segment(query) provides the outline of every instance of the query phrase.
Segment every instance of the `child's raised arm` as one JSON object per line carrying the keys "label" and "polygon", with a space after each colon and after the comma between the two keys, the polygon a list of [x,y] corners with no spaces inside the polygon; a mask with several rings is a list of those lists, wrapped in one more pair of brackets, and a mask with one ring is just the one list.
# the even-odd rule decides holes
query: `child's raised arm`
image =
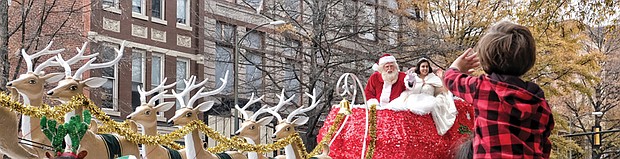
{"label": "child's raised arm", "polygon": [[444,83],[447,89],[453,93],[454,95],[459,97],[470,103],[473,103],[474,92],[475,94],[480,83],[478,78],[467,75],[473,72],[473,68],[478,67],[480,63],[476,53],[472,53],[472,49],[471,48],[467,50],[453,62],[449,69],[445,72]]}

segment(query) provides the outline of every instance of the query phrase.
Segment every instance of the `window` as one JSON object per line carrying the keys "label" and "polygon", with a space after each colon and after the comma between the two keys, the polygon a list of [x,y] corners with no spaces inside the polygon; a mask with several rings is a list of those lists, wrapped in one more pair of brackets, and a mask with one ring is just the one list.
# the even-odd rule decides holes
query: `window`
{"label": "window", "polygon": [[216,23],[216,27],[215,31],[214,36],[216,39],[216,40],[226,42],[230,44],[234,44],[236,28],[234,25],[227,24],[219,21],[217,22]]}
{"label": "window", "polygon": [[289,15],[292,19],[296,19],[299,17],[301,9],[301,0],[284,0],[282,6],[284,9],[288,17]]}
{"label": "window", "polygon": [[133,13],[144,14],[145,6],[144,8],[145,4],[143,0],[132,0],[132,11]]}
{"label": "window", "polygon": [[359,25],[361,25],[359,37],[370,40],[375,40],[375,36],[376,30],[375,32],[376,14],[376,10],[374,6],[369,4],[360,4],[361,6],[361,15],[359,23]]}
{"label": "window", "polygon": [[[164,71],[164,55],[160,54],[153,53],[151,59],[151,89],[157,87],[160,83],[163,78],[164,74],[163,69]],[[165,114],[161,112],[157,112],[157,117],[158,121],[166,121],[163,115]],[[155,101],[156,105],[164,101],[162,100],[157,100],[159,101]],[[152,97],[158,94],[159,93],[156,93],[151,96]],[[170,93],[172,92],[167,92]]]}
{"label": "window", "polygon": [[247,86],[249,90],[259,96],[258,89],[259,91],[262,85],[262,73],[259,69],[258,71],[258,66],[260,66],[262,62],[262,58],[260,55],[253,53],[250,53],[246,54],[247,61],[246,62],[247,64],[245,68],[246,73],[245,78],[247,84],[244,84],[244,86]]}
{"label": "window", "polygon": [[285,56],[291,57],[295,58],[297,53],[298,53],[300,46],[300,42],[296,40],[288,39],[286,41],[286,46],[284,46],[284,48],[283,52]]}
{"label": "window", "polygon": [[[115,110],[113,111],[118,111],[117,94],[117,82],[116,78],[117,72],[116,72],[118,64],[113,65],[115,66],[100,69],[102,74],[102,77],[108,79],[99,89],[99,95],[102,102],[100,107]],[[116,52],[113,48],[118,48],[118,45],[106,43],[102,43],[100,50],[100,54],[98,58],[96,63],[102,63],[106,62],[111,61],[117,56]]]}
{"label": "window", "polygon": [[395,15],[390,12],[388,12],[389,18],[389,27],[391,31],[388,32],[388,43],[391,45],[396,45],[397,43],[398,38],[398,34],[400,27],[400,20],[398,15]]}
{"label": "window", "polygon": [[227,84],[221,94],[228,94],[232,93],[232,90],[234,86],[233,81],[234,83],[233,74],[233,67],[232,63],[233,55],[233,51],[235,43],[236,26],[217,21],[214,36],[217,42],[216,46],[215,67],[216,83],[216,87],[221,87],[222,83],[219,79],[224,77],[226,71],[230,71],[228,77]]}
{"label": "window", "polygon": [[[177,92],[180,92],[184,90],[186,86],[183,80],[189,78],[189,69],[190,71],[189,65],[189,61],[184,59],[181,59],[177,58],[176,67],[176,78],[178,82],[177,81],[176,88]],[[180,109],[180,104],[177,104],[177,110]]]}
{"label": "window", "polygon": [[[255,50],[262,49],[263,45],[263,33],[254,30],[246,34],[248,34],[244,40],[244,46],[252,49],[253,50],[248,50],[241,56],[246,56],[244,58],[240,56],[239,58],[244,61],[245,66],[246,79],[245,77],[246,84],[244,84],[249,90],[257,94],[261,87],[262,83],[261,79],[263,74],[258,70],[257,66],[258,66],[262,63],[262,59],[259,52],[258,54]],[[249,32],[249,29],[245,30]]]}
{"label": "window", "polygon": [[161,19],[159,20],[164,20],[165,10],[165,1],[161,0],[152,0],[152,5],[151,16],[154,18]]}
{"label": "window", "polygon": [[158,86],[163,78],[164,72],[163,74],[164,67],[163,56],[158,54],[154,54],[152,55],[151,64],[151,70],[152,68],[151,77],[151,86],[154,87]]}
{"label": "window", "polygon": [[287,59],[285,64],[284,65],[284,70],[285,74],[284,75],[284,79],[283,79],[285,82],[283,87],[287,90],[285,90],[285,94],[288,98],[289,97],[295,94],[295,98],[291,101],[294,103],[299,103],[300,89],[300,83],[298,79],[299,77],[298,70],[300,65],[296,62],[292,60],[288,59]]}
{"label": "window", "polygon": [[[255,30],[248,33],[246,34],[248,34],[244,40],[244,46],[254,49],[261,49],[262,47],[263,39],[263,35],[262,33]],[[249,29],[246,29],[246,31],[249,31]]]}
{"label": "window", "polygon": [[228,71],[229,71],[227,84],[222,92],[224,94],[229,94],[232,92],[233,84],[233,75],[232,54],[232,50],[231,48],[220,45],[216,45],[215,67],[215,70],[216,88],[220,87],[223,83],[218,79],[223,78],[227,70]]}
{"label": "window", "polygon": [[344,19],[343,25],[344,29],[344,32],[351,33],[357,32],[356,31],[356,25],[357,27],[356,21],[359,9],[357,8],[358,6],[356,1],[350,0],[343,0],[343,11],[340,16]]}
{"label": "window", "polygon": [[243,1],[252,7],[252,8],[256,9],[260,8],[262,3],[263,3],[263,0],[245,0]]}
{"label": "window", "polygon": [[134,47],[132,54],[132,65],[131,69],[132,75],[132,83],[131,87],[132,93],[132,106],[134,110],[136,107],[141,105],[140,98],[137,87],[139,86],[143,88],[144,88],[144,65],[145,67],[144,61],[145,51],[136,49]]}
{"label": "window", "polygon": [[115,13],[120,14],[121,14],[121,11],[119,5],[119,0],[103,0],[102,2],[102,6],[103,10],[104,10]]}
{"label": "window", "polygon": [[177,23],[188,25],[189,25],[189,11],[190,13],[189,2],[191,0],[177,0]]}
{"label": "window", "polygon": [[114,8],[118,9],[119,8],[118,4],[118,0],[103,0],[103,2],[102,3],[104,8]]}

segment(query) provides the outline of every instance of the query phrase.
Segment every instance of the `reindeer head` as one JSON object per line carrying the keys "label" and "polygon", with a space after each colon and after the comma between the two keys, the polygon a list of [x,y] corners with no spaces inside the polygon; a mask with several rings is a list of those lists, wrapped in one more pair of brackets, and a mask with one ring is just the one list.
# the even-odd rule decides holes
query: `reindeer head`
{"label": "reindeer head", "polygon": [[[59,64],[63,66],[65,70],[65,79],[61,80],[56,87],[48,91],[47,94],[50,98],[55,99],[62,101],[68,101],[74,96],[81,93],[85,87],[93,88],[97,88],[104,84],[108,80],[100,77],[93,77],[83,80],[82,79],[82,74],[86,71],[91,69],[104,68],[114,66],[114,64],[118,63],[123,55],[125,45],[126,41],[123,41],[121,45],[120,50],[114,49],[117,53],[117,57],[113,60],[109,62],[98,64],[91,64],[97,59],[92,55],[86,57],[93,58],[87,62],[81,67],[72,75],[70,66],[72,61],[70,61],[76,57],[70,59],[70,60],[64,61],[60,54],[57,58]],[[76,55],[81,57],[81,54]]]}
{"label": "reindeer head", "polygon": [[65,50],[64,49],[54,50],[49,50],[53,42],[50,42],[44,49],[32,55],[28,55],[22,48],[21,54],[26,62],[27,68],[27,73],[21,75],[15,80],[8,82],[6,86],[10,88],[14,88],[20,93],[26,96],[31,97],[42,97],[43,88],[46,83],[56,82],[62,78],[62,73],[57,73],[45,74],[41,71],[45,68],[53,65],[53,63],[56,58],[55,56],[45,61],[35,68],[34,69],[33,62],[34,59],[44,55],[57,54]]}
{"label": "reindeer head", "polygon": [[252,94],[250,100],[241,108],[237,105],[235,105],[235,108],[242,114],[242,118],[246,120],[240,124],[240,128],[234,133],[234,135],[247,138],[255,139],[259,139],[260,137],[260,130],[259,128],[268,124],[273,120],[273,117],[268,117],[262,118],[258,121],[257,119],[259,115],[268,112],[266,107],[262,107],[251,116],[250,117],[246,111],[245,111],[248,107],[257,102],[261,101],[264,96],[259,97],[258,99],[254,99],[254,94]]}
{"label": "reindeer head", "polygon": [[[194,76],[190,77],[189,82],[188,80],[184,80],[186,87],[183,91],[177,94],[174,90],[172,92],[179,102],[181,109],[176,111],[174,116],[170,119],[168,123],[178,126],[185,125],[194,120],[198,120],[198,114],[210,110],[214,103],[213,101],[204,102],[195,107],[193,106],[195,101],[199,99],[217,94],[224,90],[226,83],[227,83],[228,71],[227,71],[223,79],[221,77],[222,85],[215,90],[208,92],[203,92],[204,88],[206,88],[202,86],[207,83],[207,79],[197,84],[195,84],[196,77]],[[199,91],[193,96],[188,100],[186,100],[190,92],[195,89],[200,87]]]}
{"label": "reindeer head", "polygon": [[[174,106],[174,102],[163,102],[155,106],[155,102],[163,97],[165,93],[167,93],[166,89],[172,88],[176,83],[176,82],[169,85],[165,85],[167,78],[164,78],[158,86],[149,91],[145,91],[138,86],[138,92],[140,95],[141,105],[137,107],[134,112],[127,116],[127,119],[133,120],[142,125],[146,127],[156,126],[157,122],[157,112],[162,112],[166,111],[170,109]],[[153,94],[159,92],[161,93],[153,97],[147,102],[146,97]]]}
{"label": "reindeer head", "polygon": [[277,140],[287,137],[292,134],[296,132],[295,127],[303,125],[309,120],[309,118],[305,116],[296,116],[299,115],[305,115],[304,113],[309,111],[315,108],[318,104],[316,100],[316,91],[313,91],[313,95],[306,93],[304,93],[312,99],[312,104],[306,108],[302,106],[292,112],[287,116],[286,120],[283,120],[279,114],[277,112],[279,108],[278,109],[274,109],[269,111],[271,113],[278,119],[279,123],[276,127],[276,131],[272,137]]}

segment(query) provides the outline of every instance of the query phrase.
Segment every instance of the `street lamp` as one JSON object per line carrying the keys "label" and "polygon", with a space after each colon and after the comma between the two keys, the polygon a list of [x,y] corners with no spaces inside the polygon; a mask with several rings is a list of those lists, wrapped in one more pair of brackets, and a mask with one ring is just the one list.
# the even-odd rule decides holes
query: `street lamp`
{"label": "street lamp", "polygon": [[[238,91],[239,83],[239,76],[238,78],[239,72],[238,73],[239,67],[239,59],[240,45],[241,43],[249,34],[250,33],[259,28],[268,25],[281,25],[286,23],[287,22],[280,20],[276,20],[278,21],[267,22],[269,23],[264,23],[253,28],[245,33],[236,43],[235,48],[234,63],[233,70],[234,68],[234,84],[233,89],[234,101],[234,105],[239,105],[238,99],[239,97]],[[239,118],[238,120],[239,113],[235,108],[234,110],[234,114],[235,122],[234,124],[235,130],[239,128]]]}

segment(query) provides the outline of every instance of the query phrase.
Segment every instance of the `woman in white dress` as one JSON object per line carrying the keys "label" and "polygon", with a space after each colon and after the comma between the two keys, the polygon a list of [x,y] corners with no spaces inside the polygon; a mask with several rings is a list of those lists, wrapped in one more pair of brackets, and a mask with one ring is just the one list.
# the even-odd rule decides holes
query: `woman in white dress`
{"label": "woman in white dress", "polygon": [[456,118],[457,111],[454,104],[454,100],[452,94],[444,89],[442,81],[438,76],[434,74],[428,59],[422,57],[418,62],[413,72],[409,70],[404,80],[407,90],[403,92],[400,96],[387,105],[388,109],[401,110],[407,110],[418,115],[426,115],[430,113],[432,116],[439,135],[443,135],[453,124]]}

